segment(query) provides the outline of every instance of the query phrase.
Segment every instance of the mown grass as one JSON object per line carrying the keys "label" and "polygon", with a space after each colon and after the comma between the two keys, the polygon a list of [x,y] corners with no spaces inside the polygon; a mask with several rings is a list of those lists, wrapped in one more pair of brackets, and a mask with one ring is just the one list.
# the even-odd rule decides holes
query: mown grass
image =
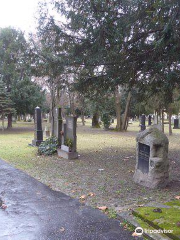
{"label": "mown grass", "polygon": [[[133,173],[135,166],[135,159],[136,135],[139,130],[139,122],[131,124],[127,132],[120,133],[115,131],[105,131],[102,129],[91,129],[91,119],[86,120],[86,126],[82,126],[79,118],[77,132],[77,146],[80,156],[78,160],[70,161],[59,158],[55,155],[51,157],[38,156],[36,147],[27,145],[32,142],[34,135],[33,129],[34,127],[33,123],[29,123],[19,122],[13,125],[13,129],[0,132],[0,157],[14,166],[26,172],[40,181],[48,185],[55,190],[61,191],[73,197],[78,198],[84,194],[88,196],[88,193],[93,192],[94,196],[85,198],[85,202],[95,207],[97,206],[106,205],[110,208],[129,207],[129,205],[135,205],[150,201],[167,201],[177,195],[179,195],[180,184],[177,182],[180,177],[180,153],[179,144],[180,130],[174,130],[174,135],[170,138],[170,153],[171,173],[172,185],[165,190],[150,190],[143,187],[139,186],[133,182]],[[115,127],[115,123],[112,125]]]}

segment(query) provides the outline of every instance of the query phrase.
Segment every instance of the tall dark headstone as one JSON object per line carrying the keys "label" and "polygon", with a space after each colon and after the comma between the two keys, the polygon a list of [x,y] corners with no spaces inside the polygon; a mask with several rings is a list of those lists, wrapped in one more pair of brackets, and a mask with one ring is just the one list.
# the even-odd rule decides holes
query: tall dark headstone
{"label": "tall dark headstone", "polygon": [[62,108],[58,107],[54,109],[54,131],[53,135],[57,137],[58,141],[58,145],[60,146],[62,142],[62,135],[61,133],[62,129],[62,125],[63,121],[62,120],[61,109]]}
{"label": "tall dark headstone", "polygon": [[34,136],[34,140],[32,142],[33,145],[38,146],[42,143],[40,142],[43,142],[43,138],[42,123],[41,109],[38,107],[36,107],[35,110],[35,125]]}
{"label": "tall dark headstone", "polygon": [[151,126],[152,124],[152,116],[150,114],[148,117],[148,126]]}
{"label": "tall dark headstone", "polygon": [[141,122],[140,127],[141,125],[141,131],[144,131],[146,129],[146,125],[145,124],[146,118],[145,114],[142,114],[141,118]]}
{"label": "tall dark headstone", "polygon": [[179,119],[174,119],[174,125],[173,129],[179,129]]}

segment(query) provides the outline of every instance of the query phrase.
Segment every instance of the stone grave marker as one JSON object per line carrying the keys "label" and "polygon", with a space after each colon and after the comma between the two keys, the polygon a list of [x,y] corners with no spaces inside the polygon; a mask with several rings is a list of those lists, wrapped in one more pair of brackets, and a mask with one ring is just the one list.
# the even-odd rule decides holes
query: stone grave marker
{"label": "stone grave marker", "polygon": [[150,114],[148,117],[148,126],[151,126],[152,124],[152,116]]}
{"label": "stone grave marker", "polygon": [[76,134],[77,122],[77,118],[75,117],[67,117],[66,120],[66,124],[63,124],[63,129],[62,133],[63,138],[61,148],[58,148],[58,156],[61,157],[68,159],[74,159],[78,158],[77,147],[77,138]]}
{"label": "stone grave marker", "polygon": [[42,123],[41,109],[38,107],[36,107],[35,110],[35,125],[34,136],[34,140],[32,140],[32,144],[36,146],[38,146],[42,143],[40,142],[43,142],[43,138]]}
{"label": "stone grave marker", "polygon": [[174,125],[173,129],[179,129],[179,119],[174,119]]}
{"label": "stone grave marker", "polygon": [[150,188],[160,188],[164,187],[168,184],[169,176],[169,169],[168,150],[168,146],[169,142],[168,139],[164,133],[155,127],[150,127],[144,131],[139,133],[136,140],[137,141],[136,154],[136,166],[134,176],[134,181],[139,184]]}
{"label": "stone grave marker", "polygon": [[146,118],[145,114],[142,114],[141,118],[141,122],[140,127],[141,125],[141,131],[144,131],[146,129],[146,125],[145,124]]}
{"label": "stone grave marker", "polygon": [[158,116],[156,114],[154,117],[154,124],[157,125],[158,123]]}
{"label": "stone grave marker", "polygon": [[62,139],[62,145],[65,145],[66,139],[66,123],[63,123],[62,126],[62,133],[61,131]]}
{"label": "stone grave marker", "polygon": [[61,141],[63,140],[61,140],[62,136],[61,133],[62,129],[62,125],[63,121],[62,120],[61,109],[60,107],[56,107],[55,109],[54,107],[54,130],[53,134],[56,138],[57,136],[58,142],[59,147],[61,145]]}

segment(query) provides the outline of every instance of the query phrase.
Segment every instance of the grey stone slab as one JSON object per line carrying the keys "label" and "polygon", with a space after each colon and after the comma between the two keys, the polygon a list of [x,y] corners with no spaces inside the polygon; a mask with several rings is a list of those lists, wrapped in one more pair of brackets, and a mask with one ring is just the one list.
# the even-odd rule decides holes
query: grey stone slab
{"label": "grey stone slab", "polygon": [[76,152],[68,152],[61,149],[57,149],[58,155],[58,157],[60,157],[71,160],[72,159],[77,159],[78,157],[78,153]]}

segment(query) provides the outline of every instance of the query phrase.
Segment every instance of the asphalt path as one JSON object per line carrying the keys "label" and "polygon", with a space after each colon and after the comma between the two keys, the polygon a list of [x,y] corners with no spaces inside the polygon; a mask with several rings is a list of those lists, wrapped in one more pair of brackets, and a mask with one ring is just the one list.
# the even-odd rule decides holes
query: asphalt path
{"label": "asphalt path", "polygon": [[60,192],[54,191],[45,185],[23,172],[0,160],[0,206],[1,204],[0,213],[0,240],[128,240],[135,239],[132,235],[132,233],[123,228],[118,220],[110,219],[104,214],[98,210],[81,204],[78,200],[72,198]]}

